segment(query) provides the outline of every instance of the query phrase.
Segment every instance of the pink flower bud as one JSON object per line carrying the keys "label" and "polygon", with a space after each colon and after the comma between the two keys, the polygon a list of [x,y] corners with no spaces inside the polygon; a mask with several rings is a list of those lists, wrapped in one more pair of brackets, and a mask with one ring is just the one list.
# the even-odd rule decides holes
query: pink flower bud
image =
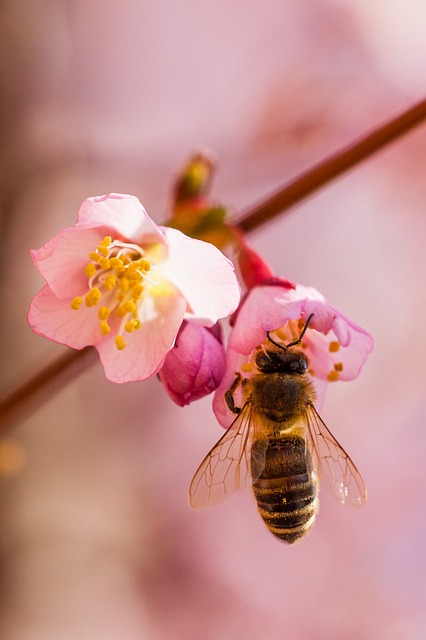
{"label": "pink flower bud", "polygon": [[218,325],[208,328],[191,321],[185,321],[180,330],[174,348],[169,352],[159,373],[159,377],[173,401],[181,407],[212,393],[219,385],[225,372],[225,352],[222,343],[220,326]]}

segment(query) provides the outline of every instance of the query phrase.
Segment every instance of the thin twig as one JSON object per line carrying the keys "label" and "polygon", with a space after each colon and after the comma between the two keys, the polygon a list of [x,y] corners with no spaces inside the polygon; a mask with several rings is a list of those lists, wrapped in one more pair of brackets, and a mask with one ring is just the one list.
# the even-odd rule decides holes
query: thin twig
{"label": "thin twig", "polygon": [[249,232],[262,225],[288,209],[336,177],[375,153],[401,136],[419,124],[426,119],[426,100],[423,100],[391,121],[373,131],[352,145],[332,155],[319,163],[255,205],[242,212],[241,216],[235,222],[243,232]]}
{"label": "thin twig", "polygon": [[[426,119],[426,100],[423,100],[383,126],[378,128],[352,145],[327,158],[258,203],[246,210],[235,222],[244,232],[249,232],[276,217],[339,175],[372,155],[415,127]],[[0,403],[0,419],[9,418],[15,409],[20,408],[26,400],[33,399],[35,395],[55,380],[55,387],[49,389],[49,397],[53,396],[51,391],[59,390],[81,371],[83,366],[93,362],[94,349],[87,348],[81,351],[71,351],[44,368],[26,383],[14,391]],[[0,428],[5,428],[9,421],[4,420]]]}
{"label": "thin twig", "polygon": [[[95,362],[96,358],[96,351],[89,346],[81,350],[69,350],[38,372],[38,373],[0,402],[0,431],[6,428],[15,414],[16,409],[22,410],[25,407],[29,408],[30,401],[32,411],[38,404],[33,402],[36,395],[39,404],[43,404],[44,402],[52,397],[64,387],[86,367]],[[49,384],[49,394],[43,394],[47,389]]]}

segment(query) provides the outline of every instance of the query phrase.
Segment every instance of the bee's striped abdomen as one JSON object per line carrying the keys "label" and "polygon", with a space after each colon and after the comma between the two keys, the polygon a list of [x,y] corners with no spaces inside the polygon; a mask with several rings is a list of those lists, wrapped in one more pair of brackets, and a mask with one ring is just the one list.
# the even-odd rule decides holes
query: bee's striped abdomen
{"label": "bee's striped abdomen", "polygon": [[[319,504],[316,476],[312,473],[310,455],[306,448],[305,440],[299,436],[287,435],[270,440],[265,451],[265,465],[261,474],[253,483],[253,489],[260,514],[269,530],[280,539],[291,544],[297,542],[308,533],[314,522]],[[252,460],[256,460],[256,447],[261,445],[254,442],[252,446]]]}

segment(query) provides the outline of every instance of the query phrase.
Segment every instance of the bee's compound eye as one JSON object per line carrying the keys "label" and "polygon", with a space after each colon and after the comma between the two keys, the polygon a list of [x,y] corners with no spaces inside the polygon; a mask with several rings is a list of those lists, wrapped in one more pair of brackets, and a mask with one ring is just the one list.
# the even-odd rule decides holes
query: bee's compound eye
{"label": "bee's compound eye", "polygon": [[300,362],[300,369],[304,372],[306,372],[308,368],[308,362],[304,357]]}
{"label": "bee's compound eye", "polygon": [[271,366],[271,360],[269,356],[264,352],[263,353],[262,351],[257,354],[256,359],[256,366],[261,370],[268,368]]}
{"label": "bee's compound eye", "polygon": [[299,374],[303,374],[307,371],[308,367],[308,362],[306,358],[303,354],[297,354],[297,357],[293,360],[289,362],[289,369],[292,373]]}

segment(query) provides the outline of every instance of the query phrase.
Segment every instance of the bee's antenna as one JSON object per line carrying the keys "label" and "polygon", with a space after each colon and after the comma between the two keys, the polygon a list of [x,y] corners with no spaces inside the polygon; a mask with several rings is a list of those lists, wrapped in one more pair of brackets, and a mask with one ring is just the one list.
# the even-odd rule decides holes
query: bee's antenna
{"label": "bee's antenna", "polygon": [[267,338],[271,343],[280,348],[284,350],[286,350],[287,347],[286,346],[281,344],[277,342],[270,336],[270,332],[268,330],[267,334]]}
{"label": "bee's antenna", "polygon": [[279,344],[275,340],[271,338],[269,330],[267,333],[267,338],[271,343],[280,348],[285,350],[289,348],[290,347],[298,345],[302,341],[303,337],[305,334],[314,315],[314,313],[311,313],[307,319],[302,331],[298,339],[297,340],[286,345]]}
{"label": "bee's antenna", "polygon": [[314,313],[311,313],[307,319],[304,327],[298,339],[298,340],[295,341],[285,346],[287,348],[294,346],[295,346],[301,342],[308,328],[310,322],[314,315]]}

